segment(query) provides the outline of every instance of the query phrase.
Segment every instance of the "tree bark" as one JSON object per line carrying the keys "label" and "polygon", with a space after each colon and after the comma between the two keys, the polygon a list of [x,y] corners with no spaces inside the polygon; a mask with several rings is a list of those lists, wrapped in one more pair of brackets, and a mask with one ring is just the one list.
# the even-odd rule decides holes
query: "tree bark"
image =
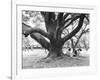
{"label": "tree bark", "polygon": [[60,45],[54,44],[53,43],[50,47],[48,56],[46,57],[49,57],[54,58],[59,57],[63,55],[62,50],[62,46]]}
{"label": "tree bark", "polygon": [[33,33],[29,36],[31,36],[31,38],[35,39],[41,46],[48,50],[49,50],[50,44],[47,40],[38,33]]}

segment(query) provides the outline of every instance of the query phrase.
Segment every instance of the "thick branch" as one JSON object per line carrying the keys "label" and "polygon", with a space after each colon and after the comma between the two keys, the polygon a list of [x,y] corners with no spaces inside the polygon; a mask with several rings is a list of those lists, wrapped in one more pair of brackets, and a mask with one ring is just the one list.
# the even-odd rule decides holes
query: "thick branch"
{"label": "thick branch", "polygon": [[78,32],[79,32],[79,31],[81,28],[83,24],[84,18],[84,14],[81,14],[80,17],[79,24],[78,25],[73,31],[63,38],[62,39],[63,43],[64,42],[70,39]]}
{"label": "thick branch", "polygon": [[61,33],[60,29],[64,26],[64,22],[63,13],[59,13],[57,19],[57,23],[56,34],[56,38],[59,39],[61,38]]}
{"label": "thick branch", "polygon": [[[55,13],[53,12],[41,12],[41,13],[44,18],[45,24],[47,31],[48,33],[50,29],[48,28],[52,27],[53,24],[55,24],[56,20],[55,19]],[[56,28],[56,26],[53,26],[54,27]],[[51,26],[51,24],[52,24],[52,25]]]}
{"label": "thick branch", "polygon": [[27,37],[29,35],[33,33],[39,33],[45,37],[49,39],[50,39],[49,34],[44,31],[40,29],[36,29],[35,27],[35,29],[31,27],[30,26],[23,23],[22,22],[22,26],[25,27],[29,27],[31,28],[26,30],[26,32],[25,30],[23,34]]}
{"label": "thick branch", "polygon": [[[66,26],[61,28],[61,32],[62,31],[70,25],[76,20],[81,17],[79,16],[77,16],[71,20]],[[68,19],[68,20],[69,21],[71,18]]]}
{"label": "thick branch", "polygon": [[23,35],[26,31],[27,33],[27,30],[31,30],[33,28],[31,26],[27,25],[24,23],[22,23],[22,33]]}
{"label": "thick branch", "polygon": [[33,33],[29,36],[31,36],[31,38],[35,39],[42,47],[49,50],[50,43],[43,37],[41,37],[43,36],[38,33]]}
{"label": "thick branch", "polygon": [[58,22],[57,23],[59,28],[63,26],[64,22],[63,15],[63,13],[59,13],[58,16],[57,20],[58,18]]}

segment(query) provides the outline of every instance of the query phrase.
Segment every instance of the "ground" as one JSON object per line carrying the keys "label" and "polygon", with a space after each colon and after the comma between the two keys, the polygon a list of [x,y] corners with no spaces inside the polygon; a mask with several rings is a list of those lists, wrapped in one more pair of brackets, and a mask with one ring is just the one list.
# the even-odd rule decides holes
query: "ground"
{"label": "ground", "polygon": [[47,60],[49,61],[42,60],[41,62],[41,59],[45,58],[47,56],[47,52],[46,54],[44,49],[34,49],[36,50],[31,50],[23,51],[23,62],[22,60],[23,64],[22,66],[24,69],[37,68],[47,68],[62,67],[67,67],[82,66],[89,66],[89,56],[80,56],[72,58],[70,57],[64,56],[66,57],[61,58],[57,58],[53,60]]}

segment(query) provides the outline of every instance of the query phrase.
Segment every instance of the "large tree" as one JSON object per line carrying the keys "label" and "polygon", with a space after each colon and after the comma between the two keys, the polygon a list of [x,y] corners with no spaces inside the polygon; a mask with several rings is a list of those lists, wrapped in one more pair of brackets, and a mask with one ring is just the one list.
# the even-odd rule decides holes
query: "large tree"
{"label": "large tree", "polygon": [[[59,12],[61,13],[49,12],[40,12],[44,19],[45,25],[47,31],[46,32],[43,30],[38,28],[37,30],[37,28],[33,28],[30,26],[24,23],[22,23],[22,28],[23,26],[22,30],[23,34],[27,37],[28,35],[32,36],[30,37],[34,39],[40,44],[41,44],[41,46],[49,51],[48,56],[46,57],[53,58],[58,57],[63,55],[62,48],[65,42],[72,38],[76,34],[79,32],[83,25],[84,19],[87,18],[87,14],[75,13],[63,13]],[[75,21],[78,20],[78,24],[76,28],[71,32],[67,35],[63,37],[62,36],[63,31],[68,27]]]}

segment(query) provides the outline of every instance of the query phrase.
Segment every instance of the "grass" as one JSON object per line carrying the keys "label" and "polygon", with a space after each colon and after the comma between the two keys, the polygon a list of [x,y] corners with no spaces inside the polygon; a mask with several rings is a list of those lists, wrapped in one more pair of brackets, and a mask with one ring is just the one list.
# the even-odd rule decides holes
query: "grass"
{"label": "grass", "polygon": [[43,51],[45,50],[43,50],[39,49],[41,50],[28,51],[24,52],[26,51],[23,51],[23,62],[22,60],[23,64],[22,66],[24,69],[28,69],[32,68],[30,69],[35,68],[48,68],[63,67],[68,67],[83,66],[89,66],[89,56],[80,56],[72,58],[70,57],[64,56],[66,57],[61,58],[57,58],[53,60],[51,59],[47,61],[44,60],[40,61],[42,59],[46,57],[48,55]]}

